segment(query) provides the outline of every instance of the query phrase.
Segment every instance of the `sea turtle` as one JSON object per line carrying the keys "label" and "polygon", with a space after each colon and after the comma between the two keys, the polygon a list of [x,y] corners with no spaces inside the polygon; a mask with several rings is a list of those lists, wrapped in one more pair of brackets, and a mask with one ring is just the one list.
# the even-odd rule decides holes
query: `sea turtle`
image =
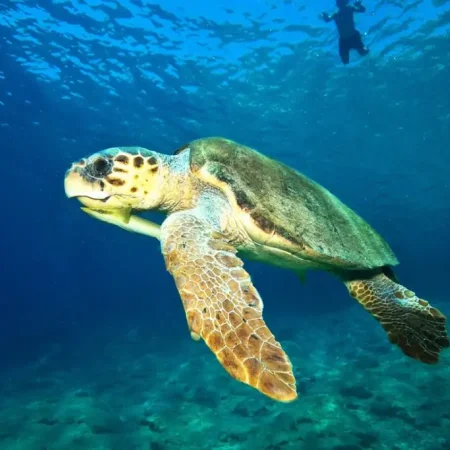
{"label": "sea turtle", "polygon": [[[174,155],[165,155],[139,147],[120,147],[107,149],[73,164],[65,176],[65,191],[68,198],[77,198],[84,206],[84,211],[101,220],[160,239],[167,270],[172,274],[182,300],[193,339],[203,339],[232,377],[253,387],[275,400],[288,402],[298,397],[291,362],[262,319],[263,302],[242,264],[241,256],[292,270],[302,276],[306,270],[317,269],[328,271],[341,279],[353,297],[382,324],[391,342],[398,345],[406,355],[426,363],[436,363],[443,348],[449,346],[445,316],[398,282],[392,269],[398,262],[388,245],[365,221],[324,188],[293,169],[248,147],[224,138],[213,137],[196,140],[176,151]],[[168,215],[160,226],[131,213],[152,210],[159,211]]]}

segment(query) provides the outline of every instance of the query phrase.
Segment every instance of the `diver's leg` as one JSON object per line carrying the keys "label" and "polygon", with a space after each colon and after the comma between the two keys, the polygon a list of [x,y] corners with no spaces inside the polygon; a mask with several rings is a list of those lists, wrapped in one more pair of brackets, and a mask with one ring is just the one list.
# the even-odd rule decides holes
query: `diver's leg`
{"label": "diver's leg", "polygon": [[360,55],[363,56],[368,54],[369,53],[369,49],[366,47],[362,41],[359,31],[355,37],[355,48]]}
{"label": "diver's leg", "polygon": [[340,39],[339,42],[339,51],[340,57],[342,61],[345,65],[349,63],[350,48],[349,48],[348,44],[348,40],[344,39]]}

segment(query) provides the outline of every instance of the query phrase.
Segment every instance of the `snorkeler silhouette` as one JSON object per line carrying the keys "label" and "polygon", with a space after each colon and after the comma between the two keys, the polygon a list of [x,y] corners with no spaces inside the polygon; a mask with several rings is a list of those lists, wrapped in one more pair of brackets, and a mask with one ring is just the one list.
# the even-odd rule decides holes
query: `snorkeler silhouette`
{"label": "snorkeler silhouette", "polygon": [[353,16],[354,12],[365,12],[366,8],[362,4],[361,0],[357,0],[350,6],[348,0],[336,0],[336,6],[338,7],[338,11],[330,15],[326,12],[322,12],[321,17],[325,22],[335,21],[339,35],[339,52],[341,59],[344,64],[349,64],[350,50],[353,49],[357,50],[360,55],[365,55],[369,53],[369,49],[362,42],[360,33],[355,28],[354,20]]}

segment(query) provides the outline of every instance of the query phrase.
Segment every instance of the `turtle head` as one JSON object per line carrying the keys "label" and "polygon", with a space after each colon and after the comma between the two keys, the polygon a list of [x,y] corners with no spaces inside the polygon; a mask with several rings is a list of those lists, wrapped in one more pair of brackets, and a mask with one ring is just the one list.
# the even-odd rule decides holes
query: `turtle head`
{"label": "turtle head", "polygon": [[70,198],[76,198],[86,207],[92,210],[112,211],[123,210],[148,210],[157,209],[162,200],[161,188],[163,179],[162,168],[164,164],[164,155],[139,147],[122,147],[108,149],[95,154],[76,163],[67,171],[65,179],[65,193]]}

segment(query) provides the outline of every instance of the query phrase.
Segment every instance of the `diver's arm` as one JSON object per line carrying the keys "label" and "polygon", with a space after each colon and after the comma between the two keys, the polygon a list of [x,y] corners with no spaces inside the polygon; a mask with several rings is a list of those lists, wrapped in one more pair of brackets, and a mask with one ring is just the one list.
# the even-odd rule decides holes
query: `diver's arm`
{"label": "diver's arm", "polygon": [[335,19],[336,13],[332,13],[331,15],[326,12],[322,12],[321,17],[324,21],[328,23],[329,22],[333,21]]}
{"label": "diver's arm", "polygon": [[360,12],[362,13],[366,11],[366,9],[364,5],[363,7],[361,0],[356,0],[353,5],[353,10],[356,12]]}

